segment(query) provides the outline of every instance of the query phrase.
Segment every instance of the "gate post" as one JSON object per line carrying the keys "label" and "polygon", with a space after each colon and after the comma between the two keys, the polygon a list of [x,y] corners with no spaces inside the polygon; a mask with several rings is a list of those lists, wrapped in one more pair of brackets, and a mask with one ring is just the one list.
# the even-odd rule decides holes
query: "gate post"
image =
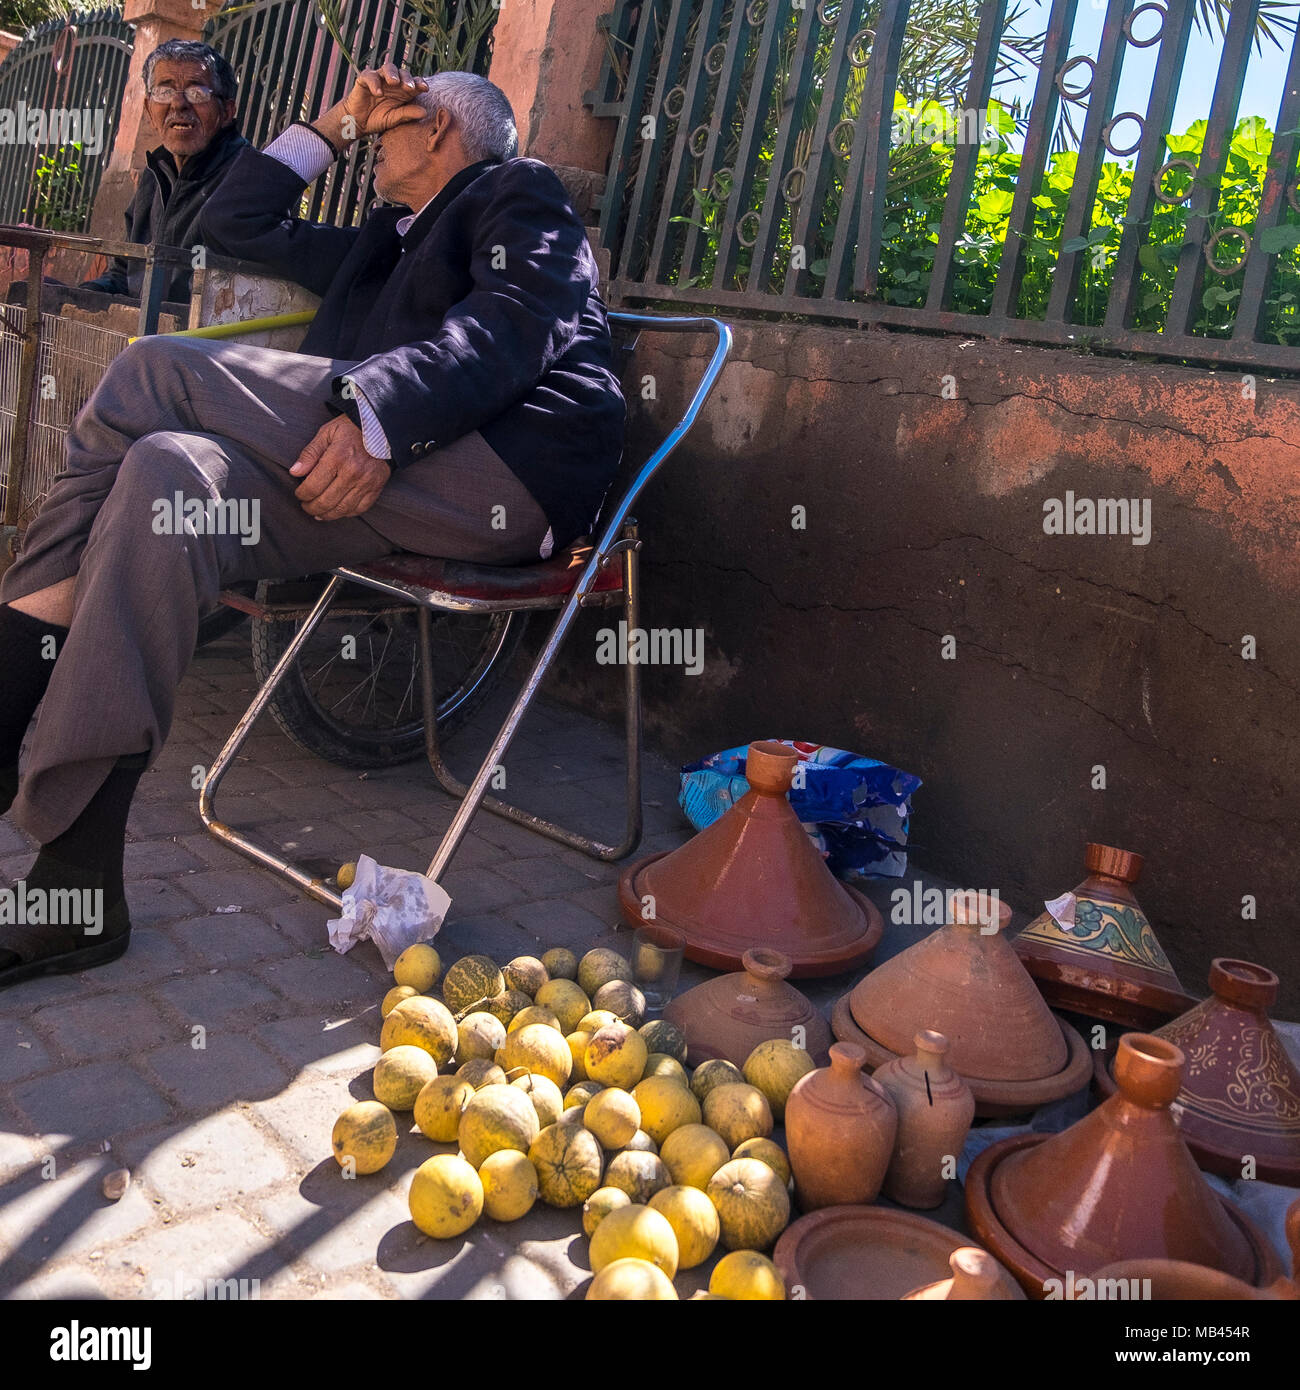
{"label": "gate post", "polygon": [[610,0],[509,0],[502,4],[494,33],[490,79],[506,93],[515,111],[520,137],[520,153],[549,163],[563,179],[581,214],[586,215],[603,188],[617,122],[595,117],[583,106],[583,94],[597,85],[604,50],[596,20],[611,9]]}
{"label": "gate post", "polygon": [[122,218],[131,200],[148,150],[160,142],[146,117],[142,70],[146,57],[161,43],[171,38],[201,39],[204,26],[222,7],[224,0],[124,0],[123,19],[135,27],[134,45],[112,152],[102,177],[91,220],[90,234],[119,240],[122,235]]}

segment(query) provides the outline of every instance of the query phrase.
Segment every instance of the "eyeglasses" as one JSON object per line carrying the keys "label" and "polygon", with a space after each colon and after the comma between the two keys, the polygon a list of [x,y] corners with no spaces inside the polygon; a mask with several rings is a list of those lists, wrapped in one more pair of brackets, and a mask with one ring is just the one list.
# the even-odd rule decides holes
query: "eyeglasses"
{"label": "eyeglasses", "polygon": [[149,98],[162,104],[170,104],[182,91],[187,102],[195,106],[204,105],[214,99],[214,93],[210,87],[194,84],[181,89],[170,85],[162,85],[151,88],[148,93]]}

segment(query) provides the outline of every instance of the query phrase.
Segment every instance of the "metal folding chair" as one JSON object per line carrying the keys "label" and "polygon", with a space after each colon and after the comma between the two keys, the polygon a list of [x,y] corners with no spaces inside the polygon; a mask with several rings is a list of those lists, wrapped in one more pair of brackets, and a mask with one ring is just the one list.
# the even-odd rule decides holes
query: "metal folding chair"
{"label": "metal folding chair", "polygon": [[[199,799],[199,814],[209,833],[254,861],[282,875],[318,901],[339,909],[342,897],[325,882],[248,834],[223,823],[216,814],[216,795],[221,782],[255,724],[346,583],[355,584],[418,608],[422,697],[426,754],[438,782],[461,802],[426,872],[436,881],[450,863],[480,806],[604,861],[622,858],[638,846],[642,830],[640,670],[635,662],[625,664],[627,807],[626,833],[616,845],[601,843],[487,794],[490,781],[581,608],[592,606],[620,606],[630,632],[639,626],[638,532],[631,509],[648,483],[694,425],[729,356],[733,335],[727,324],[709,317],[663,317],[615,312],[609,322],[638,331],[713,332],[717,345],[683,415],[639,470],[620,498],[606,507],[594,541],[534,567],[498,568],[399,553],[366,565],[335,569],[295,636],[237,724],[206,777]],[[448,770],[439,745],[430,636],[430,611],[495,613],[533,609],[559,610],[553,627],[471,783],[462,783]]]}

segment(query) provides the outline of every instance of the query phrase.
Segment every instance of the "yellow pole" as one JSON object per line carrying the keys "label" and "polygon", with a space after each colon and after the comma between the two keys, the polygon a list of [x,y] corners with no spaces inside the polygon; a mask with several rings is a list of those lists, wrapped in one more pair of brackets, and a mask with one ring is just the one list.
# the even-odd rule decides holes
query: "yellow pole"
{"label": "yellow pole", "polygon": [[[179,336],[209,339],[225,339],[252,333],[303,325],[312,321],[316,313],[315,309],[213,325],[194,329],[179,330],[158,336]],[[127,341],[133,342],[137,339],[133,337]]]}

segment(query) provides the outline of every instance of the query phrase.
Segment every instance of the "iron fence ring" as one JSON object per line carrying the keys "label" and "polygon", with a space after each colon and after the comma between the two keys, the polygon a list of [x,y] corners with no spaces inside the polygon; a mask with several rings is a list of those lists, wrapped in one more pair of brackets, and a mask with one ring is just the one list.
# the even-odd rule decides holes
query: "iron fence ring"
{"label": "iron fence ring", "polygon": [[[1106,149],[1112,154],[1118,157],[1124,157],[1134,154],[1141,146],[1145,131],[1145,120],[1138,112],[1126,111],[1115,115],[1102,129],[1102,139]],[[1125,148],[1119,148],[1112,144],[1111,137],[1114,127],[1126,120],[1134,120],[1138,126],[1138,135],[1132,146]]]}
{"label": "iron fence ring", "polygon": [[[1096,76],[1096,63],[1094,59],[1085,55],[1077,55],[1067,60],[1056,74],[1053,82],[1063,99],[1078,103],[1090,95]],[[1090,76],[1086,86],[1078,89],[1070,89],[1065,86],[1065,77],[1076,66],[1086,66],[1089,70]]]}
{"label": "iron fence ring", "polygon": [[688,141],[688,146],[691,153],[695,158],[702,158],[706,152],[710,131],[708,124],[701,124],[692,131]]}
{"label": "iron fence ring", "polygon": [[847,53],[850,65],[858,70],[868,66],[870,59],[870,48],[867,49],[865,56],[859,56],[861,41],[868,35],[874,44],[875,36],[875,30],[863,27],[849,41]]}
{"label": "iron fence ring", "polygon": [[1154,190],[1157,200],[1167,205],[1177,205],[1187,201],[1191,195],[1191,188],[1184,194],[1176,197],[1165,194],[1162,185],[1164,175],[1172,169],[1179,167],[1186,169],[1194,180],[1198,167],[1189,160],[1181,158],[1172,158],[1161,165],[1153,177]]}
{"label": "iron fence ring", "polygon": [[[745,10],[746,21],[753,27],[757,27],[766,19],[769,7],[768,0],[749,0]],[[761,5],[762,7],[761,14],[757,13]]]}
{"label": "iron fence ring", "polygon": [[[681,115],[685,107],[686,99],[686,91],[683,85],[674,86],[665,96],[662,105],[663,114],[671,121],[677,120]],[[680,98],[675,110],[671,105],[675,96]]]}
{"label": "iron fence ring", "polygon": [[[787,203],[793,204],[798,202],[802,199],[806,186],[806,168],[802,166],[797,166],[788,171],[782,182],[782,193]],[[798,178],[797,192],[791,192],[791,181],[797,176]]]}
{"label": "iron fence ring", "polygon": [[724,191],[720,182],[724,175],[730,178],[734,177],[734,172],[730,167],[725,167],[716,171],[712,177],[709,186],[710,193],[715,199],[722,200],[730,196],[730,187]]}
{"label": "iron fence ring", "polygon": [[[1204,246],[1203,251],[1207,266],[1213,272],[1222,276],[1232,276],[1243,267],[1249,255],[1252,244],[1251,235],[1243,228],[1235,226],[1225,226],[1211,236]],[[1243,242],[1243,249],[1238,260],[1229,266],[1218,263],[1214,256],[1214,251],[1220,241],[1226,236],[1236,236]]]}
{"label": "iron fence ring", "polygon": [[[836,157],[847,160],[851,157],[853,142],[852,137],[856,128],[856,122],[852,119],[845,119],[838,123],[831,131],[828,136],[828,146]],[[842,146],[839,135],[847,129],[850,136],[847,147]]]}
{"label": "iron fence ring", "polygon": [[[1153,46],[1163,38],[1168,12],[1164,5],[1148,1],[1138,5],[1134,9],[1124,21],[1122,27],[1125,37],[1129,43],[1136,47],[1143,48]],[[1133,24],[1144,11],[1154,11],[1161,16],[1159,28],[1153,36],[1140,40],[1133,36]]]}
{"label": "iron fence ring", "polygon": [[[741,245],[751,249],[756,244],[761,228],[761,214],[755,210],[751,210],[740,219],[736,227],[736,236]],[[747,238],[743,229],[750,220],[754,218],[755,228],[752,237]]]}
{"label": "iron fence ring", "polygon": [[727,49],[726,41],[714,44],[707,52],[704,61],[704,69],[712,76],[720,75],[725,60]]}
{"label": "iron fence ring", "polygon": [[828,16],[826,12],[828,4],[831,0],[819,0],[816,13],[820,23],[825,26],[832,26],[836,25],[843,11],[841,0],[841,9],[833,18]]}

